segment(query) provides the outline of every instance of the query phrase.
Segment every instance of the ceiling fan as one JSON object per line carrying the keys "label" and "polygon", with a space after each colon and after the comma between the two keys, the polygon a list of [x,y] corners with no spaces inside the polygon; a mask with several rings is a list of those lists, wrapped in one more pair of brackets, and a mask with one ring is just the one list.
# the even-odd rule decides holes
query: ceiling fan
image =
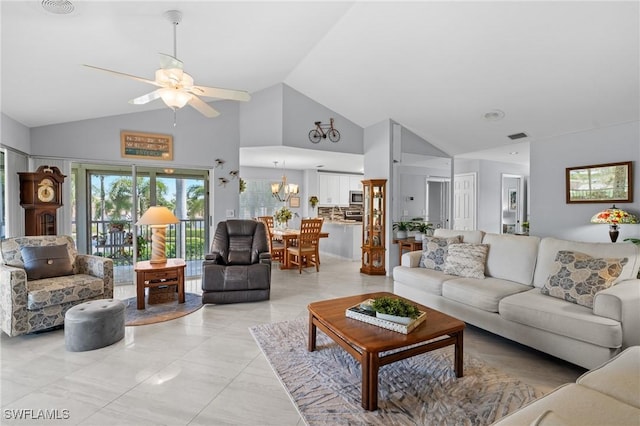
{"label": "ceiling fan", "polygon": [[212,118],[218,116],[219,112],[198,97],[201,96],[229,100],[246,101],[250,100],[250,95],[246,91],[200,86],[195,85],[192,76],[183,71],[183,62],[177,59],[177,44],[176,40],[177,26],[182,21],[182,12],[175,10],[171,10],[164,13],[165,17],[172,23],[174,32],[174,47],[173,56],[161,53],[160,68],[155,71],[155,79],[153,80],[103,68],[84,64],[84,66],[129,78],[157,86],[158,89],[129,101],[129,103],[139,105],[148,103],[157,99],[161,98],[167,106],[175,110],[179,109],[188,104],[207,117]]}

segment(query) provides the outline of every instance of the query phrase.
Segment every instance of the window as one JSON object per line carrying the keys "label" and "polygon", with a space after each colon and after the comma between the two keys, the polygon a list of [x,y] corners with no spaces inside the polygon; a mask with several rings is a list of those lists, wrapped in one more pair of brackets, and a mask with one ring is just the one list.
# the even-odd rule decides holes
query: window
{"label": "window", "polygon": [[249,219],[261,216],[268,216],[273,215],[275,211],[283,205],[271,195],[271,181],[265,180],[258,180],[246,179],[246,190],[240,194],[239,201],[240,210],[239,213],[239,218],[244,219]]}
{"label": "window", "polygon": [[6,186],[5,175],[5,155],[4,151],[0,151],[0,240],[6,238],[6,223],[5,200],[5,190]]}

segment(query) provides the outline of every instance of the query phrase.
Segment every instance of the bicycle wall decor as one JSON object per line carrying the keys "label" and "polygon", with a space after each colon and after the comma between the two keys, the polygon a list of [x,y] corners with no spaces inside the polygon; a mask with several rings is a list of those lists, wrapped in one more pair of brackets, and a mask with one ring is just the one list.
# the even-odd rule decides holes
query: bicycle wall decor
{"label": "bicycle wall decor", "polygon": [[309,132],[309,140],[313,143],[319,143],[323,139],[328,138],[332,142],[337,143],[340,139],[340,134],[338,130],[334,128],[334,119],[330,118],[330,124],[322,124],[321,120],[314,123],[316,127]]}

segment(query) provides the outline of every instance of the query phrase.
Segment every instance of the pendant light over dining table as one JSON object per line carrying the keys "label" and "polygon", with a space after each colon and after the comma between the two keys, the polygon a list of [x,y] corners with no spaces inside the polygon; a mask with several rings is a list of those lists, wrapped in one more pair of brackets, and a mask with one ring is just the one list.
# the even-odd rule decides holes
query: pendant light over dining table
{"label": "pendant light over dining table", "polygon": [[[273,197],[277,199],[281,202],[288,202],[291,196],[295,195],[299,193],[299,187],[297,184],[293,184],[287,183],[287,179],[283,162],[283,173],[282,180],[271,184],[271,190]],[[274,161],[274,166],[277,170],[278,161]]]}

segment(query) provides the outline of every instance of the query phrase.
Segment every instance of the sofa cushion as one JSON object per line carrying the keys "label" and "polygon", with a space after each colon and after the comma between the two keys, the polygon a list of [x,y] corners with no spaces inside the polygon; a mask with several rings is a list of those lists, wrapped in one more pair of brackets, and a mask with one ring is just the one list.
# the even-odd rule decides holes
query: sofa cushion
{"label": "sofa cushion", "polygon": [[433,269],[437,271],[442,271],[444,267],[445,262],[448,252],[449,245],[462,242],[461,236],[456,235],[456,236],[447,238],[431,237],[424,237],[422,241],[423,252],[421,257],[419,266],[424,268]]}
{"label": "sofa cushion", "polygon": [[486,272],[488,276],[517,282],[522,284],[531,285],[533,281],[540,239],[537,237],[486,233],[482,242],[489,245],[489,251],[486,266]]}
{"label": "sofa cushion", "polygon": [[549,277],[540,291],[544,294],[559,298],[591,308],[592,308],[595,294],[600,291],[609,288],[620,274],[628,259],[600,258],[595,258],[585,254],[577,252],[561,250],[557,255]]}
{"label": "sofa cushion", "polygon": [[22,247],[29,246],[42,246],[59,245],[66,244],[71,264],[75,266],[75,261],[77,253],[74,241],[70,236],[62,235],[58,236],[30,236],[10,238],[4,240],[0,240],[0,251],[2,259],[5,265],[16,267],[24,269],[24,264],[21,253]]}
{"label": "sofa cushion", "polygon": [[451,244],[449,247],[443,270],[447,274],[460,276],[470,278],[485,279],[485,268],[487,253],[489,249],[489,245],[481,244],[461,243],[459,244]]}
{"label": "sofa cushion", "polygon": [[499,304],[499,314],[505,319],[553,333],[607,348],[619,348],[622,344],[622,331],[621,324],[617,321],[593,314],[591,309],[556,298],[549,297],[541,293],[540,289],[534,288],[528,291],[503,298]]}
{"label": "sofa cushion", "polygon": [[557,414],[551,410],[546,410],[539,416],[529,425],[534,426],[568,426],[569,424]]}
{"label": "sofa cushion", "polygon": [[456,278],[455,276],[444,274],[443,272],[425,268],[394,267],[393,274],[394,281],[397,281],[409,286],[434,295],[442,296],[442,285],[445,281]]}
{"label": "sofa cushion", "polygon": [[614,282],[614,284],[621,281],[636,278],[640,264],[640,246],[629,243],[609,243],[577,242],[564,240],[548,237],[542,239],[539,246],[537,262],[534,277],[534,285],[539,288],[544,285],[551,272],[558,251],[563,250],[577,251],[594,257],[619,258],[628,258],[629,262],[624,266],[621,274]]}
{"label": "sofa cushion", "polygon": [[489,312],[498,312],[498,308],[500,300],[507,296],[518,293],[528,291],[531,287],[510,281],[488,277],[482,281],[471,278],[461,278],[455,277],[451,280],[445,281],[442,286],[442,295],[446,298]]}
{"label": "sofa cushion", "polygon": [[53,277],[69,275],[73,274],[73,268],[69,258],[66,245],[53,245],[49,246],[26,246],[21,248],[21,253],[28,280],[34,280]]}
{"label": "sofa cushion", "polygon": [[459,235],[462,236],[462,242],[478,244],[476,243],[482,243],[483,237],[486,234],[482,231],[478,230],[454,230],[442,228],[438,228],[434,232],[435,237],[447,238],[457,236]]}
{"label": "sofa cushion", "polygon": [[545,411],[550,410],[557,414],[561,419],[572,425],[588,426],[619,425],[637,425],[640,414],[640,409],[633,407],[613,398],[583,386],[571,383],[558,388],[543,397],[508,415],[496,422],[493,426],[518,426],[529,425]]}
{"label": "sofa cushion", "polygon": [[577,379],[577,383],[589,388],[608,395],[625,403],[640,409],[640,346],[634,346],[624,350],[624,351],[601,366],[586,373]]}
{"label": "sofa cushion", "polygon": [[103,279],[84,274],[71,275],[42,279],[27,282],[27,310],[37,310],[45,307],[58,305],[64,303],[84,300],[104,294],[104,283]]}

